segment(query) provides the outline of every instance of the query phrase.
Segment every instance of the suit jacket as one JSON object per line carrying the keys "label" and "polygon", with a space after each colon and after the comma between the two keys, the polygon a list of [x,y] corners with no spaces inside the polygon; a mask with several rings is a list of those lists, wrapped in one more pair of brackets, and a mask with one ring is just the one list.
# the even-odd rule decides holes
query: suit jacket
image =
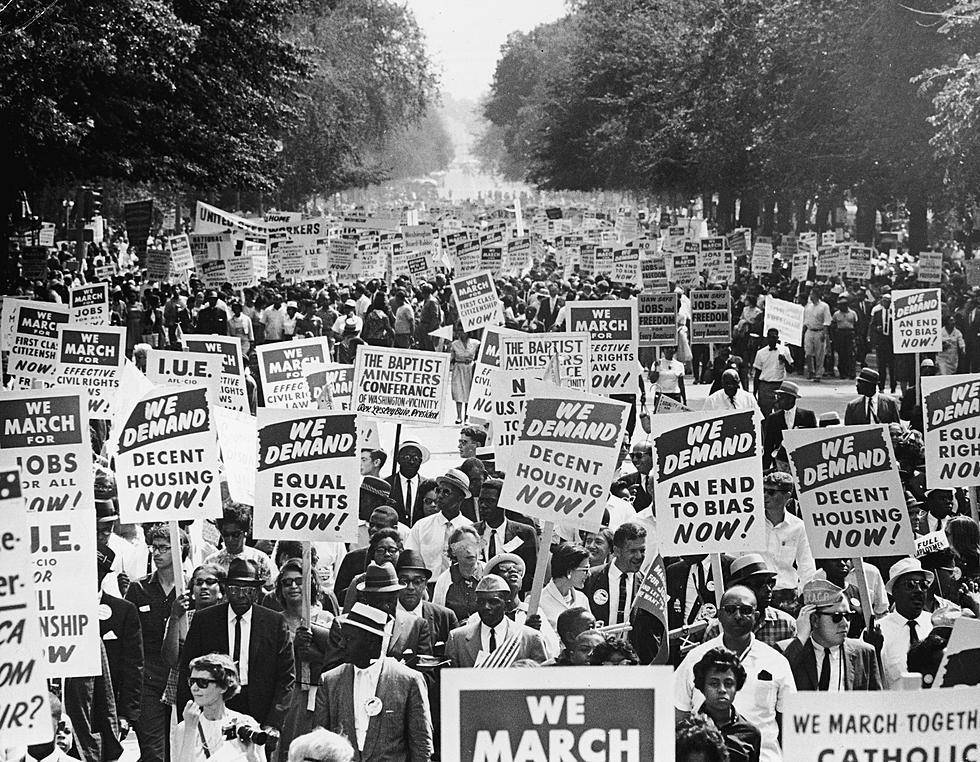
{"label": "suit jacket", "polygon": [[[532,585],[538,550],[538,540],[536,531],[533,526],[512,520],[508,518],[502,544],[506,544],[516,537],[522,540],[521,544],[512,552],[524,561],[526,568],[522,586],[522,593],[527,593]],[[482,536],[486,529],[486,521],[481,521],[474,524],[476,531]],[[502,548],[498,546],[497,553],[503,552]]]}
{"label": "suit jacket", "polygon": [[[783,411],[773,411],[765,420],[763,428],[763,469],[771,468],[773,461],[773,455],[782,446],[783,438],[783,433],[786,429],[786,419]],[[817,428],[816,414],[810,410],[797,407],[794,422],[794,428]]]}
{"label": "suit jacket", "polygon": [[451,631],[460,625],[455,613],[451,609],[431,603],[424,600],[422,604],[423,616],[428,624],[432,642],[433,655],[439,656],[443,654]]}
{"label": "suit jacket", "polygon": [[627,475],[623,480],[630,485],[637,485],[638,489],[635,497],[633,501],[633,506],[637,513],[645,509],[650,506],[652,500],[647,490],[644,486],[644,481],[639,471]]}
{"label": "suit jacket", "polygon": [[367,567],[368,555],[369,548],[367,546],[349,551],[342,560],[335,579],[334,593],[339,604],[343,606],[348,588],[355,577],[365,572]]}
{"label": "suit jacket", "polygon": [[[668,597],[668,622],[670,629],[675,629],[683,626],[686,607],[687,582],[693,563],[692,558],[683,558],[666,566],[666,586]],[[713,589],[708,589],[707,583],[714,584],[713,569],[709,566],[705,578],[706,587],[700,591],[701,604],[708,603],[715,606],[715,595]],[[723,590],[730,575],[730,569],[733,558],[726,554],[722,554]],[[692,618],[697,612],[701,605],[696,602],[692,609]]]}
{"label": "suit jacket", "polygon": [[369,719],[363,751],[357,748],[357,736],[354,721],[353,664],[342,664],[324,674],[316,696],[313,724],[346,736],[354,748],[354,762],[429,762],[434,750],[432,724],[426,687],[422,675],[392,659],[384,658],[375,694],[382,700],[382,712]]}
{"label": "suit jacket", "polygon": [[[390,641],[386,655],[397,660],[403,660],[409,651],[411,655],[432,654],[432,641],[428,621],[402,611],[397,611]],[[327,646],[325,652],[325,669],[331,669],[345,663],[346,654],[343,645],[341,623],[335,618],[331,626]]]}
{"label": "suit jacket", "polygon": [[[628,639],[635,649],[642,664],[650,664],[657,655],[661,639],[666,636],[663,626],[650,612],[634,607],[629,618],[632,628],[628,635]],[[610,623],[609,597],[609,563],[599,567],[593,567],[588,573],[582,590],[588,599],[591,610],[596,619],[608,624]],[[635,574],[633,584],[633,593],[634,599],[642,579],[642,574]],[[599,596],[601,603],[596,600],[598,591],[605,591],[605,596]]]}
{"label": "suit jacket", "polygon": [[[854,691],[883,690],[875,648],[859,639],[846,638],[843,645],[845,658],[844,671],[844,680],[845,690]],[[798,691],[817,691],[819,684],[814,650],[810,638],[803,645],[795,637],[785,648],[784,655],[789,661]]]}
{"label": "suit jacket", "polygon": [[[118,716],[133,722],[140,718],[140,699],[143,683],[143,649],[141,625],[137,609],[131,602],[102,593],[100,601],[100,633],[108,661]],[[109,616],[102,619],[103,606],[108,608]]]}
{"label": "suit jacket", "polygon": [[[844,425],[862,425],[871,423],[867,411],[866,397],[862,395],[849,402],[846,407],[844,419]],[[879,393],[877,406],[878,424],[899,423],[900,419],[898,406],[894,399]]]}
{"label": "suit jacket", "polygon": [[[400,472],[384,478],[391,485],[390,504],[397,512],[401,523],[411,527],[414,522],[423,516],[422,503],[423,497],[418,490],[412,496],[412,506],[405,507],[400,476]],[[423,481],[420,476],[419,485]]]}
{"label": "suit jacket", "polygon": [[[451,662],[451,667],[473,667],[481,648],[480,630],[482,623],[478,616],[475,621],[461,626],[451,631],[446,647],[445,655]],[[525,625],[510,620],[509,625],[509,632],[518,631],[520,642],[515,660],[532,659],[540,664],[546,661],[544,643],[540,634],[535,630]]]}
{"label": "suit jacket", "polygon": [[[229,708],[248,714],[260,723],[278,726],[278,720],[285,706],[294,681],[294,666],[291,642],[285,619],[281,614],[253,604],[248,655],[248,684],[242,693],[228,701]],[[191,697],[187,683],[190,661],[198,656],[213,652],[231,654],[228,633],[228,602],[196,612],[192,621],[180,657],[177,705],[183,707]]]}

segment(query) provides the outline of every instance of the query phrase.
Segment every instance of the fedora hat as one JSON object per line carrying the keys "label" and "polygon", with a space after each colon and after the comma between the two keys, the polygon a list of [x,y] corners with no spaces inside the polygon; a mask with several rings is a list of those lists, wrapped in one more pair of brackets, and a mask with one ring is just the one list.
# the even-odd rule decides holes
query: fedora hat
{"label": "fedora hat", "polygon": [[406,587],[398,581],[394,565],[389,562],[382,564],[371,562],[368,567],[362,581],[357,584],[356,588],[359,592],[380,593],[399,592]]}
{"label": "fedora hat", "polygon": [[261,587],[263,582],[259,574],[259,568],[254,560],[242,558],[233,558],[229,566],[226,581],[226,585]]}
{"label": "fedora hat", "polygon": [[799,385],[795,382],[787,380],[784,380],[775,391],[775,394],[783,394],[792,396],[796,398],[800,397]]}
{"label": "fedora hat", "polygon": [[461,470],[453,468],[449,470],[446,474],[437,478],[437,483],[441,484],[445,483],[462,492],[464,498],[472,497],[469,488],[469,479]]}
{"label": "fedora hat", "polygon": [[862,368],[857,377],[857,381],[862,381],[878,385],[880,380],[879,374],[876,370],[869,368]]}
{"label": "fedora hat", "polygon": [[386,612],[358,601],[351,607],[350,611],[337,617],[340,624],[357,627],[381,638],[385,638],[388,616]]}
{"label": "fedora hat", "polygon": [[425,564],[424,560],[419,552],[409,549],[404,549],[401,554],[396,566],[396,571],[416,571],[424,573],[427,578],[431,578],[432,572]]}
{"label": "fedora hat", "polygon": [[734,560],[731,565],[730,572],[730,585],[740,584],[743,583],[753,576],[764,575],[774,577],[779,575],[769,567],[764,557],[758,553],[749,553]]}
{"label": "fedora hat", "polygon": [[919,559],[906,557],[895,563],[889,570],[889,577],[885,585],[886,592],[891,595],[895,584],[900,577],[913,573],[920,573],[924,574],[928,585],[931,586],[934,580],[934,576],[933,572],[923,568]]}

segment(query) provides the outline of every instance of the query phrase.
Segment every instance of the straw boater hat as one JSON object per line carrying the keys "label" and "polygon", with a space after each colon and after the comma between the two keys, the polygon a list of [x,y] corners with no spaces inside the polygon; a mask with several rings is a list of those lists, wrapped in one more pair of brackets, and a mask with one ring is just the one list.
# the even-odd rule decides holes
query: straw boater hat
{"label": "straw boater hat", "polygon": [[360,489],[364,491],[381,497],[387,500],[390,496],[391,486],[388,482],[381,478],[370,476],[366,476],[362,478]]}
{"label": "straw boater hat", "polygon": [[795,398],[800,398],[800,392],[798,384],[792,381],[784,380],[774,392],[776,394],[782,394],[791,396]]}
{"label": "straw boater hat", "polygon": [[774,577],[778,576],[776,572],[770,569],[764,557],[758,553],[749,553],[734,560],[731,565],[730,572],[730,584],[743,584],[750,578],[754,576],[762,575]]}
{"label": "straw boater hat", "polygon": [[384,611],[370,606],[357,600],[353,605],[349,612],[338,617],[338,621],[342,624],[357,627],[383,639],[386,634],[385,629],[389,615]]}
{"label": "straw boater hat", "polygon": [[423,464],[429,461],[430,457],[430,451],[418,442],[411,440],[402,443],[398,449],[398,453],[407,448],[414,448],[418,450],[421,455],[422,461]]}
{"label": "straw boater hat", "polygon": [[441,484],[445,483],[462,492],[464,498],[472,497],[469,488],[469,479],[461,470],[453,468],[448,470],[446,474],[437,478],[437,483]]}
{"label": "straw boater hat", "polygon": [[511,553],[498,553],[487,562],[484,568],[484,574],[490,574],[498,566],[503,563],[516,563],[520,568],[523,575],[526,571],[526,565],[524,560],[518,555]]}

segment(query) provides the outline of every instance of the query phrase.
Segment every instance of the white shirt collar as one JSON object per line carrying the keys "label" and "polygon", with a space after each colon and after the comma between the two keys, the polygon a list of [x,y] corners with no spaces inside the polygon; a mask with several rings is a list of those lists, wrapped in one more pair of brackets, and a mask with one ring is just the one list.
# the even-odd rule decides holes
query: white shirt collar
{"label": "white shirt collar", "polygon": [[383,656],[374,661],[369,667],[362,669],[353,664],[355,676],[368,675],[372,680],[376,680],[380,674],[384,658]]}
{"label": "white shirt collar", "polygon": [[[243,624],[250,624],[250,623],[254,606],[253,604],[245,613],[241,615],[241,620]],[[228,611],[228,622],[233,624],[237,616],[233,608],[229,604]]]}
{"label": "white shirt collar", "polygon": [[400,600],[396,603],[396,611],[400,611],[408,614],[413,615],[419,618],[423,618],[423,601],[421,600],[415,609],[411,610],[407,610],[402,604]]}

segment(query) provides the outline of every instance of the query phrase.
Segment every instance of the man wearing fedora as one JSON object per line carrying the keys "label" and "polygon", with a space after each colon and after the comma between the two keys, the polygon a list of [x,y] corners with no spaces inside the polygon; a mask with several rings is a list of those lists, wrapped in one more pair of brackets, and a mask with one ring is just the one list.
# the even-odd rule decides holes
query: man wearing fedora
{"label": "man wearing fedora", "polygon": [[290,637],[284,615],[253,603],[263,585],[258,566],[250,559],[234,558],[229,566],[226,582],[227,601],[197,612],[192,620],[180,657],[177,706],[182,708],[190,698],[188,683],[190,661],[197,657],[212,652],[227,654],[237,663],[241,691],[226,703],[230,709],[250,715],[259,723],[278,727],[294,680],[294,663]]}
{"label": "man wearing fedora", "polygon": [[[774,648],[780,643],[796,636],[796,623],[794,618],[786,612],[771,605],[773,592],[777,578],[777,572],[771,568],[764,556],[758,553],[748,553],[737,558],[732,562],[726,590],[736,586],[744,586],[752,591],[756,600],[756,615],[752,631],[755,638]],[[719,620],[715,619],[709,623],[703,637],[704,643],[715,637],[722,631]]]}
{"label": "man wearing fedora", "polygon": [[421,674],[382,653],[389,614],[358,600],[349,612],[336,620],[342,629],[343,663],[324,673],[316,697],[313,724],[346,736],[355,748],[354,762],[429,762],[434,752],[432,723],[425,681]]}
{"label": "man wearing fedora", "polygon": [[517,639],[517,649],[512,661],[528,659],[541,663],[546,661],[545,647],[541,635],[530,627],[512,620],[506,616],[507,605],[511,597],[511,588],[504,579],[494,574],[488,574],[481,579],[476,588],[477,606],[477,617],[451,632],[446,648],[446,656],[454,667],[474,667],[481,653],[491,654],[512,639]]}
{"label": "man wearing fedora", "polygon": [[798,407],[797,402],[800,396],[799,384],[785,379],[774,392],[774,410],[766,417],[763,427],[763,469],[768,470],[773,467],[774,455],[782,447],[784,430],[797,428],[817,428],[816,416],[812,410]]}
{"label": "man wearing fedora", "polygon": [[398,514],[400,522],[411,527],[415,520],[423,515],[422,508],[423,495],[420,494],[421,480],[419,468],[429,460],[430,454],[427,448],[415,441],[408,440],[401,444],[396,455],[398,471],[385,479],[390,486],[390,495],[391,503]]}
{"label": "man wearing fedora", "polygon": [[399,583],[405,587],[399,592],[396,611],[398,615],[406,614],[425,620],[428,624],[431,637],[433,654],[440,657],[443,653],[450,632],[460,625],[456,615],[451,609],[430,602],[425,599],[426,588],[431,576],[420,554],[416,551],[406,550],[400,554],[396,567]]}
{"label": "man wearing fedora", "polygon": [[453,531],[463,526],[471,526],[471,522],[461,512],[461,503],[471,496],[468,477],[458,469],[450,469],[445,475],[438,477],[437,498],[438,512],[420,519],[413,525],[405,544],[405,548],[419,552],[434,578],[438,578],[450,565],[448,554],[448,542]]}
{"label": "man wearing fedora", "polygon": [[883,684],[886,689],[894,689],[902,674],[907,672],[907,657],[909,649],[927,636],[932,628],[931,614],[925,610],[927,592],[934,579],[934,573],[923,568],[919,560],[908,557],[897,561],[889,571],[889,577],[885,585],[894,602],[894,610],[878,620],[882,643],[880,652]]}
{"label": "man wearing fedora", "polygon": [[368,563],[368,545],[372,537],[380,530],[386,528],[398,529],[403,541],[408,533],[408,528],[399,522],[397,512],[391,504],[389,498],[391,487],[385,480],[369,476],[363,478],[360,486],[358,509],[358,539],[356,545],[343,558],[337,572],[334,588],[338,601],[342,602],[345,598],[347,588],[355,577],[365,571]]}
{"label": "man wearing fedora", "polygon": [[879,374],[875,369],[863,368],[857,376],[856,387],[859,396],[847,404],[844,419],[844,425],[858,425],[888,423],[899,423],[900,419],[898,406],[894,399],[879,392],[880,379]]}
{"label": "man wearing fedora", "polygon": [[844,589],[826,580],[814,579],[803,587],[803,607],[797,620],[797,635],[782,651],[789,662],[798,690],[827,692],[881,690],[882,686],[875,649],[863,641],[847,637],[850,621],[853,613]]}

